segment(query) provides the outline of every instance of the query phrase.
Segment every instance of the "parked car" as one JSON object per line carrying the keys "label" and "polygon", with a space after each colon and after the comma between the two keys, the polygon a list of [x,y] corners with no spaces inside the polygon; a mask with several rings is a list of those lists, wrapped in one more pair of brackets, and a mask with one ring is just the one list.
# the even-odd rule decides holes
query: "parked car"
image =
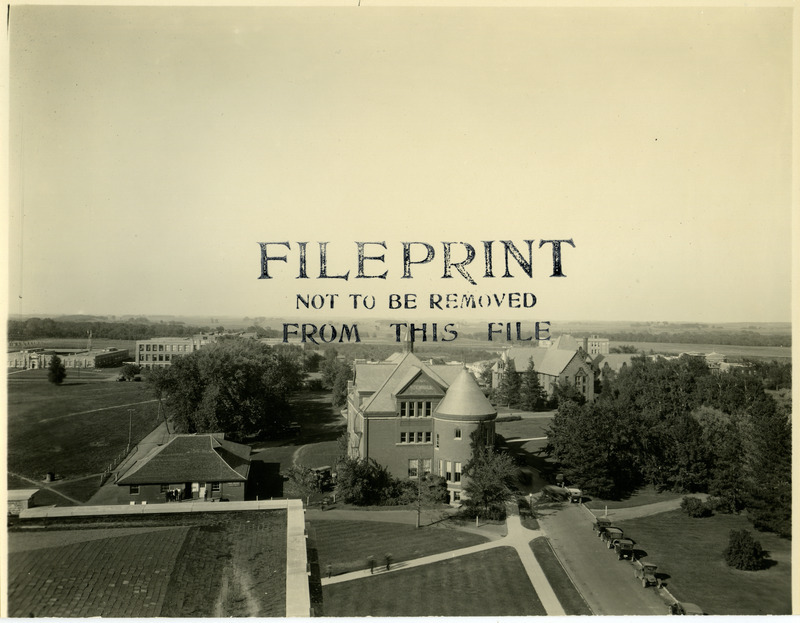
{"label": "parked car", "polygon": [[638,560],[634,560],[632,564],[634,568],[634,577],[641,580],[642,586],[645,587],[652,585],[661,586],[661,582],[660,578],[656,578],[655,573],[657,565],[653,563],[645,562]]}
{"label": "parked car", "polygon": [[593,531],[596,532],[598,537],[601,537],[602,533],[609,527],[611,526],[611,520],[606,517],[596,517],[595,522],[592,526]]}
{"label": "parked car", "polygon": [[569,501],[572,503],[582,503],[582,490],[574,487],[568,487],[567,490],[569,494]]}
{"label": "parked car", "polygon": [[622,530],[616,527],[608,527],[601,535],[601,539],[606,545],[608,549],[612,549],[616,541],[624,538],[624,534]]}
{"label": "parked car", "polygon": [[675,602],[669,606],[669,614],[674,615],[705,615],[704,611],[697,604],[689,603]]}
{"label": "parked car", "polygon": [[624,559],[633,561],[634,555],[634,540],[624,538],[622,539],[617,539],[614,544],[614,548],[619,561]]}

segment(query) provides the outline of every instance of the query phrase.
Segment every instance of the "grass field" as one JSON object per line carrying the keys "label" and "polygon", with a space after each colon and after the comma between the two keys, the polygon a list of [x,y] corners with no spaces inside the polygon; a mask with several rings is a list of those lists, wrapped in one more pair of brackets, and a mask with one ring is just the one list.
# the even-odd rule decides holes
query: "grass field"
{"label": "grass field", "polygon": [[[744,515],[720,515],[699,519],[690,518],[681,511],[673,511],[649,517],[619,522],[619,527],[636,541],[637,547],[647,551],[647,560],[658,564],[658,573],[666,574],[665,582],[670,592],[679,600],[698,604],[708,615],[782,615],[791,613],[791,542],[771,534],[754,531]],[[770,554],[771,566],[760,571],[740,571],[728,567],[723,558],[723,552],[728,543],[729,533],[733,529],[748,529]]]}
{"label": "grass field", "polygon": [[564,610],[566,615],[589,615],[594,614],[578,591],[555,555],[549,542],[544,536],[535,539],[530,543],[530,547],[548,579],[552,588]]}
{"label": "grass field", "polygon": [[[120,383],[98,379],[94,372],[82,371],[82,377],[71,373],[62,385],[56,386],[46,381],[46,371],[36,370],[10,376],[8,380],[8,470],[36,481],[42,481],[46,473],[53,472],[58,480],[72,480],[100,473],[126,449],[129,439],[132,447],[157,426],[157,406],[145,383]],[[77,483],[56,482],[53,486],[70,487],[80,494],[80,499],[87,500],[99,485],[99,475],[97,480],[88,480]],[[8,486],[23,484],[18,479]]]}
{"label": "grass field", "polygon": [[507,547],[500,547],[491,550],[392,573],[323,587],[324,616],[362,616],[519,616],[546,615],[545,611],[515,551]]}
{"label": "grass field", "polygon": [[379,566],[384,559],[384,555],[389,552],[395,562],[399,562],[474,545],[485,542],[487,538],[471,533],[434,526],[429,526],[418,529],[413,526],[385,522],[320,520],[310,522],[320,567],[323,571],[329,564],[333,575],[366,569],[369,556],[374,557]]}

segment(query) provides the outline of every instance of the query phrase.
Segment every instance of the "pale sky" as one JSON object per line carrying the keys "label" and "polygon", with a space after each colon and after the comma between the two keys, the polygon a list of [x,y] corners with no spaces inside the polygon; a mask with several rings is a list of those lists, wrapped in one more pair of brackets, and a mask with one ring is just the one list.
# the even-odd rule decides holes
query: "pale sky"
{"label": "pale sky", "polygon": [[[13,6],[10,29],[10,313],[165,314],[318,317],[331,311],[297,312],[296,294],[339,293],[336,317],[428,317],[428,294],[533,292],[538,302],[532,310],[495,309],[435,312],[444,319],[523,318],[541,320],[789,321],[791,317],[791,9],[627,8],[189,8]],[[512,266],[513,279],[483,279],[483,240],[510,240],[523,250],[527,239],[535,240],[533,279]],[[443,280],[443,241],[471,243],[478,255],[468,269],[479,285],[473,287],[458,275]],[[385,264],[368,263],[368,272],[389,271],[386,280],[357,280],[356,241],[386,241]],[[403,241],[427,242],[436,249],[434,261],[414,268],[414,279],[401,279]],[[291,249],[269,247],[289,261],[270,263],[271,280],[260,280],[260,242],[291,241]],[[562,255],[564,278],[551,278],[550,246],[538,249],[540,239],[573,239]],[[389,292],[418,294],[417,312],[391,312],[386,304]],[[329,241],[329,274],[351,273],[349,281],[319,279],[318,241]],[[375,295],[375,310],[353,312],[347,293]],[[308,241],[308,279],[298,280],[298,241]],[[502,251],[495,242],[495,275],[502,275]]]}

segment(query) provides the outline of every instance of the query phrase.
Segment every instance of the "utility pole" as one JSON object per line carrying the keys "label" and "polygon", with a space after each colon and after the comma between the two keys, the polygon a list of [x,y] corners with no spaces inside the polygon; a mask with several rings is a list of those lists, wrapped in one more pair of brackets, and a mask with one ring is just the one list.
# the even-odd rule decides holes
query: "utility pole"
{"label": "utility pole", "polygon": [[129,434],[127,448],[126,453],[127,455],[130,451],[131,442],[132,438],[132,417],[133,409],[128,409],[129,415]]}

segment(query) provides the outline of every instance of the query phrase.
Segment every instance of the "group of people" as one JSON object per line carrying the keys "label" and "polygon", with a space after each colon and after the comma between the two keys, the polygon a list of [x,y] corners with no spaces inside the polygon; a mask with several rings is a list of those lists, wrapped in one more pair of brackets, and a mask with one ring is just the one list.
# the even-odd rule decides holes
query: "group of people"
{"label": "group of people", "polygon": [[165,491],[165,502],[173,502],[182,501],[184,493],[183,489],[173,489]]}

